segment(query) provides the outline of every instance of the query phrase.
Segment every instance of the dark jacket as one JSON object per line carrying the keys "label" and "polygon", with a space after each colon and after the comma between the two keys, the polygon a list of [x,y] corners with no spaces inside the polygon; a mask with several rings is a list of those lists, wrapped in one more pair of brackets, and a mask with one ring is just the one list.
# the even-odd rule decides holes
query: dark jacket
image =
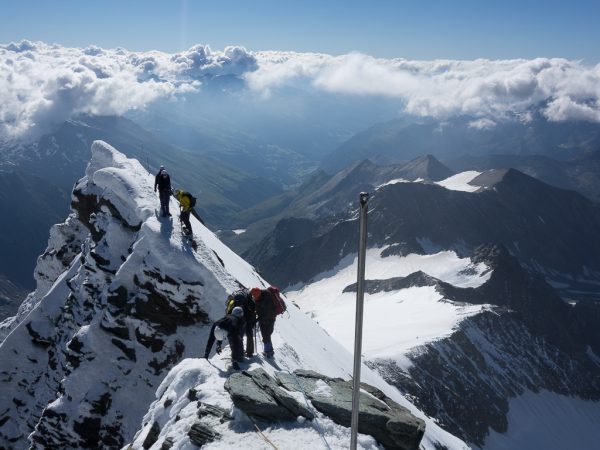
{"label": "dark jacket", "polygon": [[227,331],[229,343],[233,347],[232,342],[236,342],[241,339],[245,329],[245,321],[243,318],[239,318],[231,314],[229,314],[214,323],[210,331],[209,338],[206,346],[205,353],[206,358],[209,355],[215,340],[214,331],[217,326]]}
{"label": "dark jacket", "polygon": [[246,324],[253,327],[256,321],[256,310],[255,303],[252,297],[249,292],[239,291],[237,293],[231,294],[233,295],[230,299],[227,304],[226,311],[227,314],[230,314],[234,307],[239,306],[244,310],[244,317]]}
{"label": "dark jacket", "polygon": [[171,191],[171,186],[170,177],[168,173],[163,169],[156,174],[154,188],[155,192],[157,189],[157,186],[160,192]]}

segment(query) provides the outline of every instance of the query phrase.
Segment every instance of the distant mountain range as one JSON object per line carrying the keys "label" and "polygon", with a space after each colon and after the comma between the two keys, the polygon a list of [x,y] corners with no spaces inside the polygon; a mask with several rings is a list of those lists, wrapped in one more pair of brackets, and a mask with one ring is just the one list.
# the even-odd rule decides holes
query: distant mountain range
{"label": "distant mountain range", "polygon": [[507,154],[499,155],[471,156],[467,155],[447,161],[448,166],[457,171],[472,170],[506,169],[513,168],[547,183],[565,189],[575,190],[593,200],[600,203],[600,147],[597,151],[577,156],[567,161],[560,161],[546,156],[534,155],[513,155]]}
{"label": "distant mountain range", "polygon": [[483,121],[474,117],[461,117],[445,120],[424,119],[420,121],[400,119],[378,124],[358,133],[341,145],[323,160],[321,167],[329,173],[334,173],[355,162],[367,159],[383,164],[396,163],[408,160],[424,154],[431,154],[442,160],[450,160],[464,155],[485,156],[495,154],[538,155],[550,157],[562,161],[588,154],[600,150],[600,124],[587,122],[550,122],[538,114],[532,113],[526,120],[515,118],[495,121]]}
{"label": "distant mountain range", "polygon": [[[360,190],[370,190],[375,192],[370,203],[372,230],[369,235],[370,245],[389,245],[403,253],[411,251],[430,253],[442,249],[452,249],[461,254],[468,254],[479,245],[491,242],[501,243],[527,267],[544,275],[567,296],[573,298],[598,297],[597,285],[600,281],[600,238],[597,232],[600,227],[600,206],[577,193],[555,188],[513,169],[487,171],[478,176],[474,172],[470,185],[474,192],[464,192],[430,182],[396,182],[371,190],[373,180],[363,176],[361,184],[355,179],[348,187],[348,199],[353,196],[355,204]],[[273,243],[289,232],[288,228],[297,223],[292,220],[282,221],[275,228],[275,232],[246,252],[246,256],[268,277],[284,286],[300,282],[306,282],[321,272],[333,269],[341,257],[357,250],[357,228],[350,212],[350,221],[340,214],[337,220],[332,220],[331,216],[298,216],[315,221],[309,228],[314,233],[305,233],[297,242],[282,240],[286,245],[278,246]],[[344,175],[351,178],[360,172],[360,168],[371,163],[363,163]],[[349,207],[345,198],[337,204]],[[336,211],[331,205],[327,210]]]}

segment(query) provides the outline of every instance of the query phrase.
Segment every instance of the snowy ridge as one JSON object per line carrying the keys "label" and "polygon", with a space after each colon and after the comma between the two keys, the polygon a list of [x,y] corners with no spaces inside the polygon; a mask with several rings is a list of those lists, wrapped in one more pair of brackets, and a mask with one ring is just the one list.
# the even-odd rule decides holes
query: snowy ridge
{"label": "snowy ridge", "polygon": [[[482,188],[482,186],[473,185],[469,183],[482,174],[482,172],[474,171],[466,171],[451,176],[441,181],[434,181],[433,183],[449,190],[468,192],[476,192]],[[377,190],[385,186],[401,183],[426,183],[425,179],[419,178],[411,181],[403,178],[395,178],[377,186],[374,190]]]}
{"label": "snowy ridge", "polygon": [[478,176],[481,175],[481,172],[473,171],[466,171],[452,176],[446,179],[435,183],[436,184],[450,190],[462,191],[467,192],[475,192],[482,187],[469,184],[472,181]]}
{"label": "snowy ridge", "polygon": [[[225,361],[217,356],[208,361],[197,359],[205,344],[211,321],[223,315],[225,294],[241,286],[267,286],[253,268],[220,242],[212,232],[193,219],[197,251],[181,238],[178,223],[156,217],[158,201],[152,187],[154,179],[136,160],[130,160],[104,142],[96,141],[92,147],[92,160],[73,192],[73,213],[64,224],[53,228],[47,252],[39,258],[36,276],[38,287],[13,322],[0,350],[3,365],[0,374],[0,446],[14,448],[117,448],[133,441],[133,448],[141,448],[153,417],[161,423],[161,437],[152,448],[159,448],[167,436],[175,438],[177,448],[190,448],[186,424],[192,409],[188,389],[195,388],[200,398],[210,399],[222,406],[231,408],[231,401],[223,389]],[[303,368],[347,379],[352,371],[351,355],[305,314],[289,302],[289,313],[278,319],[273,340],[277,357],[274,367],[259,360],[248,364],[247,368],[262,366],[267,371]],[[465,443],[439,428],[377,374],[363,366],[363,380],[376,387],[426,421],[426,433],[421,446],[433,450],[439,443],[449,449],[467,449]],[[223,439],[206,448],[225,448],[233,442],[246,448],[261,448],[252,424],[240,419],[234,429],[222,427]],[[266,430],[283,442],[302,442],[314,446],[321,438],[312,425],[299,422]],[[332,448],[347,448],[349,429],[322,420]],[[375,441],[370,436],[361,436],[362,448],[375,448]],[[164,406],[168,396],[172,406]],[[177,209],[173,199],[170,209]]]}

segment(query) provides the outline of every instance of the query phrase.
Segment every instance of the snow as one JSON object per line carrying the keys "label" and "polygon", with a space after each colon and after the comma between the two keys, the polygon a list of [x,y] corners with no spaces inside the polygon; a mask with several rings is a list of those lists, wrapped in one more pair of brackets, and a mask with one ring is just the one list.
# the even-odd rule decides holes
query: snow
{"label": "snow", "polygon": [[[153,191],[153,178],[138,161],[129,159],[104,142],[97,141],[92,144],[92,159],[76,189],[87,195],[97,195],[111,204],[116,211],[103,206],[93,217],[93,225],[105,234],[94,242],[89,235],[82,237],[73,231],[82,227],[78,220],[71,218],[71,225],[58,228],[47,257],[38,263],[38,269],[44,276],[37,296],[32,297],[29,307],[0,346],[0,356],[5,370],[21,374],[0,384],[0,408],[10,419],[2,428],[4,435],[16,437],[22,445],[35,424],[37,413],[50,404],[65,417],[65,426],[89,413],[90,403],[109,388],[114,394],[105,420],[117,424],[136,449],[140,448],[154,419],[161,425],[161,439],[151,448],[158,449],[167,435],[174,438],[174,449],[193,449],[186,432],[197,417],[195,402],[189,401],[187,392],[195,387],[201,400],[231,409],[231,401],[223,387],[229,350],[208,360],[199,359],[210,325],[179,326],[175,335],[163,336],[165,350],[180,342],[185,345],[183,359],[167,374],[149,371],[148,363],[156,357],[161,363],[168,355],[167,350],[154,355],[134,339],[121,341],[124,346],[134,346],[137,357],[135,361],[124,358],[122,350],[113,345],[115,338],[101,328],[101,324],[111,324],[110,311],[106,304],[107,294],[122,286],[131,294],[150,279],[145,273],[156,272],[177,282],[152,281],[171,302],[184,304],[191,297],[195,302],[190,308],[201,308],[213,320],[223,316],[225,295],[241,286],[269,286],[252,267],[221,242],[210,230],[191,217],[197,249],[192,249],[172,221],[157,217],[158,202]],[[350,378],[353,365],[352,354],[288,299],[288,312],[278,318],[273,336],[276,360],[247,362],[245,369],[261,367],[270,373],[279,370],[311,369],[332,377]],[[410,273],[414,267],[428,268],[432,275],[464,285],[473,285],[484,282],[483,267],[475,267],[479,276],[465,276],[457,272],[473,266],[449,251],[434,255],[382,258],[372,251],[369,260],[369,275],[396,276]],[[281,448],[322,447],[324,437],[331,449],[348,448],[349,430],[318,414],[318,423],[261,424],[264,433]],[[423,450],[433,450],[439,442],[450,450],[469,448],[463,442],[443,430],[373,371],[363,365],[361,379],[378,388],[426,422],[426,433],[422,443]],[[265,443],[247,418],[234,408],[234,424],[214,424],[224,439],[205,447],[210,449],[239,447],[251,449],[265,448]],[[63,370],[65,349],[75,337],[83,344],[83,352],[95,356],[69,371]],[[28,324],[43,337],[50,334],[58,363],[56,371],[49,366],[50,351],[34,346],[26,328]],[[65,247],[70,232],[75,233],[80,253],[73,253],[70,266],[58,261],[55,254]],[[131,332],[147,335],[153,331],[144,321],[128,317]],[[92,251],[110,262],[110,274],[98,268],[90,255]],[[359,447],[365,449],[379,448],[372,437],[360,436]],[[12,401],[13,396],[28,405],[21,411]],[[424,295],[423,304],[433,303],[428,293]],[[125,417],[118,417],[119,411],[126,411]],[[177,204],[173,198],[171,206],[175,211]],[[171,400],[169,408],[164,405],[167,398]]]}
{"label": "snow", "polygon": [[462,191],[467,192],[474,192],[482,188],[481,186],[477,186],[469,184],[469,183],[483,172],[471,171],[466,171],[454,175],[444,180],[435,183],[438,185],[450,190]]}
{"label": "snow", "polygon": [[507,433],[498,433],[492,429],[486,440],[483,449],[488,450],[539,450],[588,449],[598,448],[598,444],[600,421],[600,403],[543,391],[536,393],[528,391],[521,396],[511,399],[509,404]]}
{"label": "snow", "polygon": [[[372,294],[365,293],[363,331],[363,352],[368,359],[383,358],[395,359],[401,367],[409,366],[406,356],[414,348],[432,341],[448,336],[462,319],[481,311],[483,307],[478,305],[458,305],[444,300],[432,285]],[[342,293],[344,288],[356,282],[357,257],[351,263],[333,271],[298,290],[286,294],[320,324],[330,335],[343,344],[348,351],[353,351],[356,294],[352,292]],[[459,258],[454,252],[446,251],[431,255],[381,256],[382,248],[368,249],[366,257],[366,280],[382,280],[408,275],[419,270],[459,287],[477,287],[489,279],[491,273],[483,262],[473,266],[469,258]],[[466,271],[467,267],[473,269],[473,273]]]}
{"label": "snow", "polygon": [[378,185],[375,189],[377,190],[384,186],[396,184],[401,183],[408,183],[411,181],[401,178],[397,178],[388,181],[382,184]]}
{"label": "snow", "polygon": [[233,232],[233,233],[237,235],[240,235],[246,232],[246,229],[235,229],[231,231]]}

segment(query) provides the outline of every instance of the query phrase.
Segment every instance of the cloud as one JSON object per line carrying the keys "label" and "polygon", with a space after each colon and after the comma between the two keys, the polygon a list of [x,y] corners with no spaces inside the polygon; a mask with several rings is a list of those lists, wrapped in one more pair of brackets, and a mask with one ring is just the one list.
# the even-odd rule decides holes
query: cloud
{"label": "cloud", "polygon": [[241,47],[228,47],[223,51],[213,51],[207,46],[196,46],[184,52],[173,54],[158,52],[130,52],[124,49],[102,49],[93,45],[84,49],[63,47],[39,42],[23,41],[0,46],[0,137],[34,136],[50,130],[52,126],[81,113],[98,114],[122,114],[128,110],[143,107],[156,99],[174,97],[198,90],[202,82],[215,76],[230,75],[239,76],[258,67],[253,55]]}
{"label": "cloud", "polygon": [[285,88],[298,86],[318,92],[397,99],[399,109],[413,115],[435,117],[443,120],[455,115],[474,115],[473,127],[490,127],[498,120],[509,116],[526,122],[537,109],[550,121],[582,120],[600,122],[600,66],[586,66],[581,62],[555,58],[459,61],[452,60],[414,61],[402,59],[382,59],[358,53],[336,56],[312,53],[276,52],[250,52],[242,47],[228,47],[221,51],[214,51],[207,45],[196,45],[185,51],[172,54],[157,51],[133,52],[121,48],[103,49],[98,47],[70,48],[25,40],[0,46],[0,138],[42,133],[54,125],[81,113],[100,114],[121,114],[131,109],[141,108],[160,98],[176,98],[200,90],[203,83],[220,76],[234,76],[244,79],[250,91],[263,96],[285,94]]}
{"label": "cloud", "polygon": [[425,61],[412,61],[401,59],[381,59],[362,54],[351,54],[339,56],[268,52],[257,52],[259,69],[245,75],[251,88],[260,92],[270,92],[275,88],[296,82],[309,83],[313,88],[329,92],[397,98],[407,113],[440,118],[466,114],[491,120],[514,115],[526,118],[529,110],[545,104],[541,111],[550,121],[581,120],[600,122],[600,65],[589,67],[580,62],[556,58],[540,58],[536,59],[455,61],[447,60]]}
{"label": "cloud", "polygon": [[493,120],[486,118],[482,118],[475,120],[471,121],[468,123],[468,127],[471,128],[479,130],[488,130],[494,128],[497,124]]}

